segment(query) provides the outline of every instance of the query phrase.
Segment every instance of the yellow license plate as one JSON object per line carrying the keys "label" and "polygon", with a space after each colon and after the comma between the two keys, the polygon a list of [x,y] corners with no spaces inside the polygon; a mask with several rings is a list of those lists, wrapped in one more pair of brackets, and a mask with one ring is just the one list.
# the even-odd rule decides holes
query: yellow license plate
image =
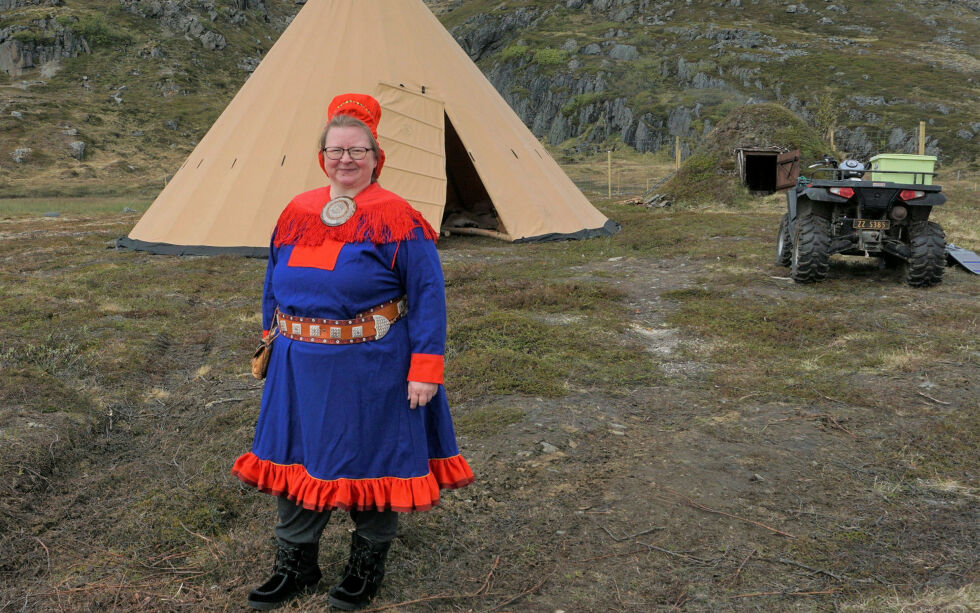
{"label": "yellow license plate", "polygon": [[887,220],[856,219],[852,221],[852,227],[855,229],[878,230],[884,230],[890,228],[890,222]]}

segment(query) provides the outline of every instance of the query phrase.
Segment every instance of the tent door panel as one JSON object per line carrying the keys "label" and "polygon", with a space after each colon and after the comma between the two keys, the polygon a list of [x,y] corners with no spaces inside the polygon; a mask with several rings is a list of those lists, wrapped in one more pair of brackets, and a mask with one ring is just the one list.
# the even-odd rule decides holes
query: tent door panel
{"label": "tent door panel", "polygon": [[398,177],[399,194],[413,205],[438,232],[440,227],[446,200],[446,178],[445,117],[444,102],[403,87],[380,83],[376,91],[376,96],[382,108],[382,117],[378,129],[379,141],[387,156],[380,180],[382,187],[388,177]]}

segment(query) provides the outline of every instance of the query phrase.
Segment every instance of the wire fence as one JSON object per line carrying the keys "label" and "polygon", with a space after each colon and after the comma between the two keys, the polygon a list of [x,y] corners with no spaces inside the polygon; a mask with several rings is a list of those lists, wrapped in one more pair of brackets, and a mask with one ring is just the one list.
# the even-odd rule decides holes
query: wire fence
{"label": "wire fence", "polygon": [[635,172],[625,179],[614,171],[611,182],[609,178],[595,179],[573,179],[573,181],[580,190],[586,194],[603,197],[633,197],[651,193],[674,176],[674,172],[665,175],[652,176],[645,178],[636,176]]}
{"label": "wire fence", "polygon": [[[640,183],[634,176],[627,180],[616,180],[615,171],[610,185],[609,179],[572,179],[576,186],[587,196],[598,197],[626,198],[643,196],[654,191],[672,177],[673,173],[667,176],[651,177]],[[937,175],[933,181],[947,188],[955,186],[959,188],[974,192],[980,191],[980,172],[957,170],[944,170],[940,167],[936,169]]]}
{"label": "wire fence", "polygon": [[653,181],[647,182],[643,184],[635,183],[617,183],[614,178],[611,187],[607,180],[580,180],[572,180],[580,190],[587,195],[591,195],[605,197],[609,195],[613,197],[622,197],[639,196],[646,193]]}

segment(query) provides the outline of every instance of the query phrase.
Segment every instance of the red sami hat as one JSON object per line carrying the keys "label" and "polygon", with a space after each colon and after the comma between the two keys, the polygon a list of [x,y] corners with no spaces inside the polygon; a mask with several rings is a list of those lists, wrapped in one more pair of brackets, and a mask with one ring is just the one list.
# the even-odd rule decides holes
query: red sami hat
{"label": "red sami hat", "polygon": [[[376,141],[378,137],[377,128],[381,115],[381,108],[379,102],[369,95],[353,93],[339,95],[333,98],[328,107],[327,123],[337,115],[348,115],[361,121],[368,127]],[[379,149],[377,153],[378,162],[375,171],[375,177],[379,176],[385,160],[384,151]],[[322,151],[319,155],[321,168],[325,169]]]}

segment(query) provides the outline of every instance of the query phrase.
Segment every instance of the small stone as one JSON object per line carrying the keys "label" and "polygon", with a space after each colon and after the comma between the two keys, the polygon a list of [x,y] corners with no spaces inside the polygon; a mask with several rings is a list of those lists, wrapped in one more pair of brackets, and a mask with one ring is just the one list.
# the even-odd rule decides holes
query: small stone
{"label": "small stone", "polygon": [[544,441],[540,443],[542,449],[542,453],[548,454],[552,454],[557,452],[560,450],[556,446]]}
{"label": "small stone", "polygon": [[625,436],[625,432],[621,430],[610,430],[609,432],[614,435],[623,436]]}
{"label": "small stone", "polygon": [[86,147],[86,143],[82,141],[74,141],[69,144],[69,150],[72,157],[80,161],[83,159]]}
{"label": "small stone", "polygon": [[762,482],[766,480],[760,475],[756,473],[757,474],[753,474],[750,478],[751,481],[760,482]]}
{"label": "small stone", "polygon": [[919,385],[920,388],[927,389],[932,389],[936,387],[935,384],[929,381],[925,381]]}
{"label": "small stone", "polygon": [[22,112],[16,111],[11,111],[11,116],[17,119],[21,119],[23,116]]}

